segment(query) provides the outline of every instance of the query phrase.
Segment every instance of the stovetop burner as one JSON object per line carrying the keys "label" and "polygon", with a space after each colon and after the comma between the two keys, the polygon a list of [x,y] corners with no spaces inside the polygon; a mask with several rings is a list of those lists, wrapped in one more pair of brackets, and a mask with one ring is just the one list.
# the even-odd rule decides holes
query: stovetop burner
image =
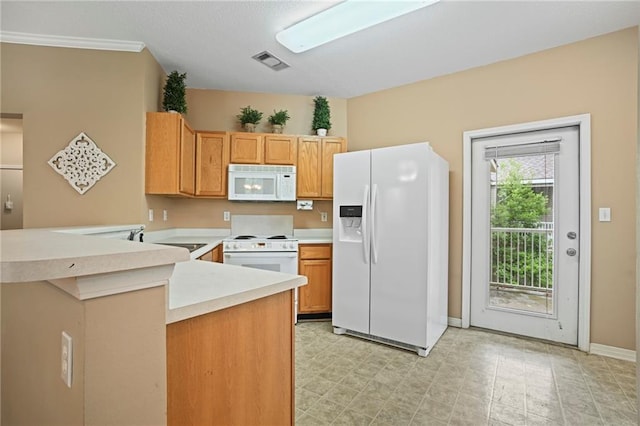
{"label": "stovetop burner", "polygon": [[233,238],[236,240],[248,240],[256,238],[256,236],[250,235],[240,235]]}
{"label": "stovetop burner", "polygon": [[288,237],[284,235],[273,235],[275,236],[271,236],[266,239],[288,239]]}

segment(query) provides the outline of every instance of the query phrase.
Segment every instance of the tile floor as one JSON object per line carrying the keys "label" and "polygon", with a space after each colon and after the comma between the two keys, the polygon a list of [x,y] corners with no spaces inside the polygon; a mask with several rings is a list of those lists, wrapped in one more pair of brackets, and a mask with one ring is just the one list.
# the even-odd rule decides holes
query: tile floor
{"label": "tile floor", "polygon": [[347,336],[333,335],[330,322],[307,322],[296,325],[296,425],[594,425],[637,425],[637,413],[635,363],[583,353],[569,348],[472,329],[449,328],[426,358],[419,357],[414,353]]}

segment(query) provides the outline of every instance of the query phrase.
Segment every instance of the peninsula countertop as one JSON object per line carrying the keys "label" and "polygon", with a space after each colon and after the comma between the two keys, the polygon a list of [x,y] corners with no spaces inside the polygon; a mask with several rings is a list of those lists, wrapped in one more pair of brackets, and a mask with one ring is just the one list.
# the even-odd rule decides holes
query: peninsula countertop
{"label": "peninsula countertop", "polygon": [[2,282],[23,282],[70,278],[104,274],[115,272],[169,265],[190,259],[187,251],[173,247],[137,243],[131,241],[55,232],[39,229],[0,231],[0,278]]}
{"label": "peninsula countertop", "polygon": [[168,287],[167,308],[167,324],[179,321],[219,310],[306,285],[308,279],[303,276],[223,264],[205,261],[191,260],[193,261],[177,263]]}

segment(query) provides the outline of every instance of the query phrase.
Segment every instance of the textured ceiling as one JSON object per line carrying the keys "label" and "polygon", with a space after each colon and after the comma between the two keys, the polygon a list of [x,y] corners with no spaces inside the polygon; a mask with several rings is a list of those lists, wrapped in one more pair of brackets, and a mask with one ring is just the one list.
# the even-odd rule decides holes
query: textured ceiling
{"label": "textured ceiling", "polygon": [[[312,1],[151,1],[91,1],[75,2],[53,1],[40,2],[3,0],[0,4],[1,31],[49,35],[137,41],[144,42],[167,73],[175,69],[187,73],[187,87],[240,91],[332,96],[348,98],[467,69],[527,54],[640,24],[640,1],[534,1],[442,1],[431,6],[300,54],[290,52],[275,40],[276,32],[335,3]],[[289,64],[291,68],[276,72],[250,58],[266,49]]]}

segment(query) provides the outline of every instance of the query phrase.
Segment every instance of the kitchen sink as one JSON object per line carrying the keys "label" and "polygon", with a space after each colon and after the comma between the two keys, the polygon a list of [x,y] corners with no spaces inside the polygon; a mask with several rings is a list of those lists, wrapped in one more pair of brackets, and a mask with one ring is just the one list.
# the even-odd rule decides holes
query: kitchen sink
{"label": "kitchen sink", "polygon": [[173,246],[178,247],[185,248],[189,250],[189,252],[192,252],[205,246],[208,243],[155,243],[157,244]]}

